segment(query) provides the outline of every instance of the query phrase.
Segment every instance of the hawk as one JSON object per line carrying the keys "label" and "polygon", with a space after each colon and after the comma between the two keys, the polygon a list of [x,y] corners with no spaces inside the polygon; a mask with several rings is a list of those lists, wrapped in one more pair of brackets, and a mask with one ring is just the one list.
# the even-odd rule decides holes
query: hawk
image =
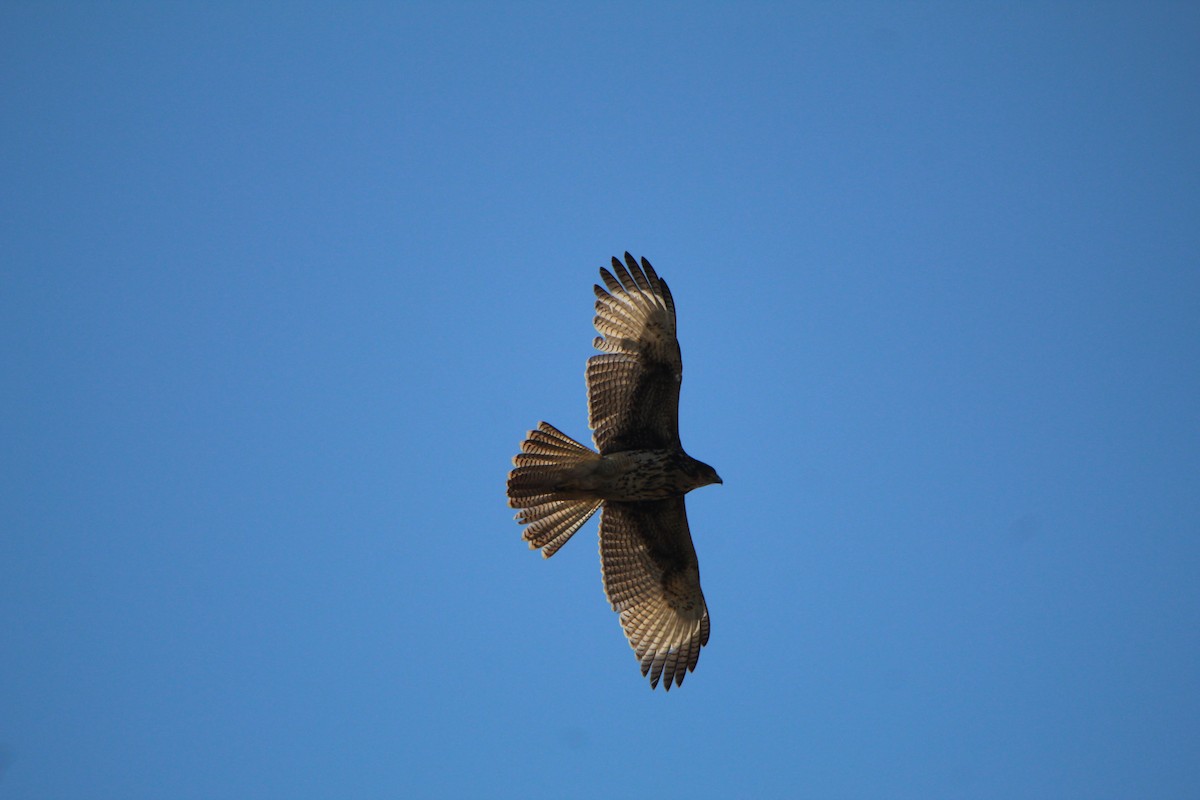
{"label": "hawk", "polygon": [[611,270],[599,269],[604,286],[595,285],[595,348],[603,352],[588,359],[586,370],[589,420],[597,453],[544,421],[528,433],[507,480],[508,502],[525,528],[523,538],[548,559],[599,509],[602,576],[606,594],[653,689],[662,678],[665,690],[681,684],[687,672],[693,670],[710,631],[709,616],[700,584],[698,564],[686,517],[684,495],[693,489],[722,481],[713,468],[689,456],[680,445],[678,411],[682,364],[671,291],[644,257],[639,263],[626,251],[624,265],[614,256]]}

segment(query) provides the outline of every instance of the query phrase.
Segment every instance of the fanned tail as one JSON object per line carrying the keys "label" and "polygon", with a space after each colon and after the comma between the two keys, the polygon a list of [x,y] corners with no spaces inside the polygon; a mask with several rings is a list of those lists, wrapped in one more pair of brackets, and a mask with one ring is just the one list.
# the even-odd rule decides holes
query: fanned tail
{"label": "fanned tail", "polygon": [[509,506],[520,510],[516,516],[517,521],[528,526],[522,535],[532,549],[541,549],[544,557],[550,557],[600,508],[601,500],[565,498],[556,489],[575,467],[587,460],[600,458],[598,454],[564,434],[546,422],[539,422],[537,429],[529,432],[513,462],[516,468],[509,473],[507,487]]}

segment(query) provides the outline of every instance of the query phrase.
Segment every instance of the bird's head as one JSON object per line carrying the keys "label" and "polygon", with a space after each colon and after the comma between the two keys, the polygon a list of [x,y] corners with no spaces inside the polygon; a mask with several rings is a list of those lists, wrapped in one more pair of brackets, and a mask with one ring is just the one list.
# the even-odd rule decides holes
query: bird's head
{"label": "bird's head", "polygon": [[695,480],[695,488],[712,484],[723,484],[722,480],[714,468],[708,464],[692,459],[691,471]]}

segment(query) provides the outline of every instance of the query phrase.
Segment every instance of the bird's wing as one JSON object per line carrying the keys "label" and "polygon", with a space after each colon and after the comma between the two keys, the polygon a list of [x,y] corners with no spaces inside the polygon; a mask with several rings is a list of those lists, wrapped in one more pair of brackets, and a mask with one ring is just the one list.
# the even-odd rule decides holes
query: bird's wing
{"label": "bird's wing", "polygon": [[589,422],[598,451],[604,453],[635,449],[679,448],[678,406],[682,369],[681,356],[676,333],[675,306],[666,282],[659,278],[644,257],[640,266],[630,254],[625,252],[626,266],[613,257],[613,274],[603,267],[600,271],[605,287],[596,285],[595,328],[602,336],[595,338],[594,346],[605,353],[589,358],[586,373],[588,390]]}
{"label": "bird's wing", "polygon": [[653,688],[662,676],[665,688],[681,684],[687,671],[695,669],[701,648],[709,639],[709,617],[699,581],[698,564],[687,522],[683,496],[656,501],[630,502],[607,501],[603,506],[600,530],[600,547],[605,591],[641,664],[642,673],[649,676]]}

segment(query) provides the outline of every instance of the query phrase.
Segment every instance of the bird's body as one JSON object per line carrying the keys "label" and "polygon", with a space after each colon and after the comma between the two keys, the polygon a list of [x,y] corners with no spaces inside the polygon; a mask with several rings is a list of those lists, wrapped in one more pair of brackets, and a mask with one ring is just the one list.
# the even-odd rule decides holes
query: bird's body
{"label": "bird's body", "polygon": [[521,523],[528,525],[523,538],[549,558],[601,507],[600,545],[605,591],[653,687],[665,675],[664,686],[679,685],[687,671],[692,670],[709,635],[708,611],[700,587],[697,561],[687,522],[683,496],[692,489],[721,481],[714,469],[684,453],[678,434],[678,403],[682,369],[674,305],[669,289],[644,258],[640,265],[626,252],[626,265],[613,258],[614,273],[600,269],[606,288],[596,285],[595,347],[605,352],[589,359],[587,366],[589,421],[598,452],[593,451],[545,422],[529,433],[508,477],[508,498]]}
{"label": "bird's body", "polygon": [[545,473],[541,476],[526,474],[509,487],[509,497],[515,499],[551,494],[562,500],[646,501],[663,499],[680,495],[712,481],[702,481],[703,465],[680,450],[660,449],[638,449],[618,452],[581,459],[571,466]]}

